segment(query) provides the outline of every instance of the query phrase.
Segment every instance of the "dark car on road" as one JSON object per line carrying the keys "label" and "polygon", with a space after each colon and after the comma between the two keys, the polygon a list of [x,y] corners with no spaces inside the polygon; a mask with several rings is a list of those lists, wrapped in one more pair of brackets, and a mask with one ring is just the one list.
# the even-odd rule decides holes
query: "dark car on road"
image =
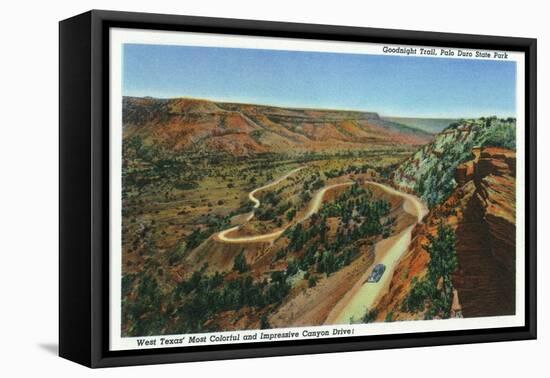
{"label": "dark car on road", "polygon": [[377,264],[373,269],[367,280],[367,282],[374,283],[378,282],[381,278],[386,268],[384,264]]}

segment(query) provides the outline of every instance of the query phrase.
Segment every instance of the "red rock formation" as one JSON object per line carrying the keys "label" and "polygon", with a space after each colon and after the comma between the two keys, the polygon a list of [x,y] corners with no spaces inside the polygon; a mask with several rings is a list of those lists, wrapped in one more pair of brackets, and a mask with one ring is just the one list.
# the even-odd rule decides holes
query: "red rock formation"
{"label": "red rock formation", "polygon": [[466,183],[474,178],[474,166],[476,162],[480,155],[480,149],[476,147],[472,149],[473,156],[474,156],[473,160],[468,161],[458,166],[455,171],[455,181],[457,182],[457,186],[460,187]]}
{"label": "red rock formation", "polygon": [[459,293],[464,317],[481,316],[506,315],[515,313],[515,153],[510,151],[498,148],[486,148],[481,153],[479,158],[475,161],[474,176],[476,191],[464,210],[464,218],[456,228],[457,244],[457,254],[459,266],[453,278],[453,282]]}
{"label": "red rock formation", "polygon": [[457,167],[455,171],[455,182],[456,180],[458,186],[462,186],[463,185],[467,182],[473,179],[474,169],[474,163],[473,161],[469,161],[458,166]]}
{"label": "red rock formation", "polygon": [[435,235],[438,224],[443,223],[455,227],[458,267],[453,277],[453,284],[457,290],[457,296],[463,317],[507,315],[515,314],[515,152],[500,148],[473,149],[473,160],[460,165],[455,172],[457,188],[445,202],[433,208],[426,217],[423,225],[417,226],[413,232],[413,239],[409,250],[395,269],[388,293],[377,303],[378,320],[383,320],[387,312],[392,311],[395,320],[423,318],[423,314],[413,314],[404,312],[401,305],[411,289],[413,278],[420,279],[426,274],[429,257],[423,246],[428,242],[427,235]]}

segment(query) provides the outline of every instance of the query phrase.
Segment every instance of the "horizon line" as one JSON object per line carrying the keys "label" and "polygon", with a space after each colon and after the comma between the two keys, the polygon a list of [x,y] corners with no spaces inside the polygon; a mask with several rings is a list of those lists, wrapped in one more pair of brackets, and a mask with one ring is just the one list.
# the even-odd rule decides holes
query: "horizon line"
{"label": "horizon line", "polygon": [[159,100],[170,100],[181,99],[205,101],[216,103],[226,103],[242,105],[263,106],[284,109],[305,110],[332,111],[351,112],[374,113],[383,118],[408,118],[431,119],[435,120],[442,119],[449,119],[453,120],[483,118],[495,116],[499,118],[517,118],[517,115],[502,114],[491,112],[484,113],[484,115],[471,116],[453,116],[443,115],[439,116],[429,115],[411,115],[383,114],[378,111],[361,109],[347,108],[315,107],[311,106],[289,105],[274,104],[261,102],[247,102],[237,100],[189,96],[183,95],[171,96],[131,95],[124,95],[123,93],[122,97],[145,98],[149,98]]}

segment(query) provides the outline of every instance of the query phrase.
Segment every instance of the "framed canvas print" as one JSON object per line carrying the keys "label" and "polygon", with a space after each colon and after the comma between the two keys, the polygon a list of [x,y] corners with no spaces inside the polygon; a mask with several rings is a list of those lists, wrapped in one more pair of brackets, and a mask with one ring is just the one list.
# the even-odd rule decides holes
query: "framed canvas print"
{"label": "framed canvas print", "polygon": [[60,22],[60,355],[88,366],[97,367],[527,339],[536,338],[536,41],[532,39],[101,11],[92,11]]}

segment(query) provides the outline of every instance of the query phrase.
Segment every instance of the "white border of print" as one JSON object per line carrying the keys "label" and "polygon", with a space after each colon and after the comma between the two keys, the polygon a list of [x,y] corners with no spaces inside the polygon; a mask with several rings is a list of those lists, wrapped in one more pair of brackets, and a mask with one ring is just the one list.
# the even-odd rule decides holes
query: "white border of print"
{"label": "white border of print", "polygon": [[[509,327],[525,326],[525,185],[516,185],[516,315],[508,316],[421,321],[402,321],[398,322],[304,327],[266,330],[219,332],[214,333],[140,337],[121,337],[121,186],[122,138],[122,48],[125,43],[243,48],[385,55],[384,47],[393,48],[391,55],[410,56],[410,47],[429,49],[434,47],[328,41],[228,35],[112,28],[110,32],[110,221],[109,324],[109,350],[126,350],[273,341],[297,340],[348,336],[361,336]],[[509,51],[507,60],[516,62],[517,159],[521,162],[525,161],[525,108],[524,104],[525,82],[525,68],[524,53]],[[517,164],[516,183],[525,183],[524,164]],[[429,58],[451,58],[465,59],[465,56],[442,56],[437,48],[434,56],[414,55]],[[494,58],[476,58],[476,52],[482,50],[460,49],[472,52],[472,59],[490,59]],[[344,335],[334,330],[346,330]],[[490,56],[495,52],[487,50]],[[261,338],[262,334],[269,337]]]}

